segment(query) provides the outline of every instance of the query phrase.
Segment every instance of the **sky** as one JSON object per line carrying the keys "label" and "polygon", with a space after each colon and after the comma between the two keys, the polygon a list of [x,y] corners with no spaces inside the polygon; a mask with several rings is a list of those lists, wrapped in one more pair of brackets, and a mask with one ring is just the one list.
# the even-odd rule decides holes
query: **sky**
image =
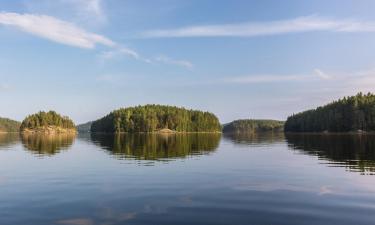
{"label": "sky", "polygon": [[260,1],[242,0],[99,0],[0,0],[0,99],[1,105],[0,116],[20,120],[29,114],[44,110],[54,110],[73,119],[77,124],[97,119],[118,108],[146,104],[166,104],[214,112],[222,123],[244,118],[285,120],[290,114],[313,108],[339,98],[359,92],[374,92],[375,85],[375,1],[321,0],[308,1],[294,0],[264,0]]}

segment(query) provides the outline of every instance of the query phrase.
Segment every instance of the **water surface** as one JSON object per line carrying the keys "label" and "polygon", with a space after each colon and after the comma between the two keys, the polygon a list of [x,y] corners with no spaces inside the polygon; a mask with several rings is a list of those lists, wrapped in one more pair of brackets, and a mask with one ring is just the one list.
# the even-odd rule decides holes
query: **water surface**
{"label": "water surface", "polygon": [[347,224],[364,225],[375,224],[375,175],[375,136],[369,135],[286,135],[278,133],[269,134],[217,135],[203,134],[169,135],[99,135],[87,134],[76,137],[67,136],[49,137],[35,135],[29,136],[20,136],[16,134],[0,134],[0,225],[51,224],[83,225],[128,224],[254,224],[262,225],[288,224]]}

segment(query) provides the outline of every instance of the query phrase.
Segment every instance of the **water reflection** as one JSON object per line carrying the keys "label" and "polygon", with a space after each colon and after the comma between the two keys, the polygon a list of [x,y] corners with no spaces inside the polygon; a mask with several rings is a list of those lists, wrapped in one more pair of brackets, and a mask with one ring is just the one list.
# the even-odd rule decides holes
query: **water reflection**
{"label": "water reflection", "polygon": [[236,144],[247,145],[267,145],[282,142],[285,140],[284,133],[282,132],[262,132],[258,133],[226,133],[224,134],[224,138],[231,141]]}
{"label": "water reflection", "polygon": [[19,134],[17,133],[0,133],[0,149],[9,149],[12,145],[16,144],[19,140]]}
{"label": "water reflection", "polygon": [[363,174],[375,174],[375,135],[365,135],[325,134],[287,134],[286,137],[288,144],[293,148],[308,154],[317,156],[321,159],[328,160],[331,166],[340,166],[345,167],[350,171],[360,172]]}
{"label": "water reflection", "polygon": [[54,135],[36,134],[22,134],[21,136],[21,140],[24,147],[31,152],[42,156],[51,156],[56,154],[71,147],[73,143],[75,138],[75,134],[58,134]]}
{"label": "water reflection", "polygon": [[192,155],[200,155],[207,154],[217,149],[221,138],[221,134],[123,134],[109,135],[97,134],[91,133],[91,139],[94,143],[107,150],[111,153],[120,158],[132,158],[142,160],[160,160],[186,157]]}

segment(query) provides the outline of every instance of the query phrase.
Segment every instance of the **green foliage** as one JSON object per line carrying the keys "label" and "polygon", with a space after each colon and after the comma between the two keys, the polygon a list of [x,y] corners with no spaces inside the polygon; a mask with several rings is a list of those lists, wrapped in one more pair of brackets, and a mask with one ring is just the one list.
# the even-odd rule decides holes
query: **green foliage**
{"label": "green foliage", "polygon": [[156,105],[146,105],[142,106],[132,107],[119,109],[112,112],[106,116],[92,123],[91,132],[101,132],[114,133],[127,132],[131,133],[142,132],[152,132],[167,128],[168,129],[180,132],[221,132],[221,127],[218,118],[212,113],[186,109],[172,106]]}
{"label": "green foliage", "polygon": [[77,124],[77,129],[79,133],[86,133],[90,132],[92,123],[94,122],[91,121],[86,123],[78,125]]}
{"label": "green foliage", "polygon": [[321,132],[325,131],[334,132],[345,132],[361,130],[364,131],[375,131],[375,95],[369,93],[365,95],[360,93],[355,96],[347,97],[318,108],[293,115],[288,118],[285,125],[285,131],[290,132]]}
{"label": "green foliage", "polygon": [[223,126],[223,132],[226,133],[251,133],[269,131],[281,131],[283,128],[284,123],[283,121],[271,120],[258,120],[246,119],[244,120],[236,120]]}
{"label": "green foliage", "polygon": [[54,111],[45,112],[41,111],[41,112],[27,116],[23,121],[21,125],[21,130],[28,129],[32,129],[49,126],[54,126],[63,128],[68,129],[74,129],[75,127],[74,123],[71,119],[66,116],[62,116]]}
{"label": "green foliage", "polygon": [[0,132],[18,132],[20,128],[21,123],[17,121],[12,120],[7,118],[0,118]]}

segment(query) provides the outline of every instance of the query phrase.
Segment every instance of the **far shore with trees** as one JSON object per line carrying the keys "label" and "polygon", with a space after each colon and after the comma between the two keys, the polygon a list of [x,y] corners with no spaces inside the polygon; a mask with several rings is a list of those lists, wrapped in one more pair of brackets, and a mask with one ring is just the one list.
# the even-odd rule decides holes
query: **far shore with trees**
{"label": "far shore with trees", "polygon": [[100,119],[82,124],[76,127],[74,123],[69,117],[61,115],[54,111],[43,112],[43,111],[27,116],[21,123],[12,119],[4,118],[0,118],[0,133],[9,133],[13,132],[51,134],[68,133],[84,132],[99,133],[222,133],[249,133],[268,132],[307,133],[346,133],[351,132],[360,133],[375,132],[375,95],[371,93],[366,94],[358,93],[357,95],[346,97],[320,107],[295,114],[288,117],[286,121],[245,119],[239,120],[235,120],[227,124],[221,125],[217,116],[213,113],[173,106],[163,105],[149,105],[121,108],[113,111]]}

